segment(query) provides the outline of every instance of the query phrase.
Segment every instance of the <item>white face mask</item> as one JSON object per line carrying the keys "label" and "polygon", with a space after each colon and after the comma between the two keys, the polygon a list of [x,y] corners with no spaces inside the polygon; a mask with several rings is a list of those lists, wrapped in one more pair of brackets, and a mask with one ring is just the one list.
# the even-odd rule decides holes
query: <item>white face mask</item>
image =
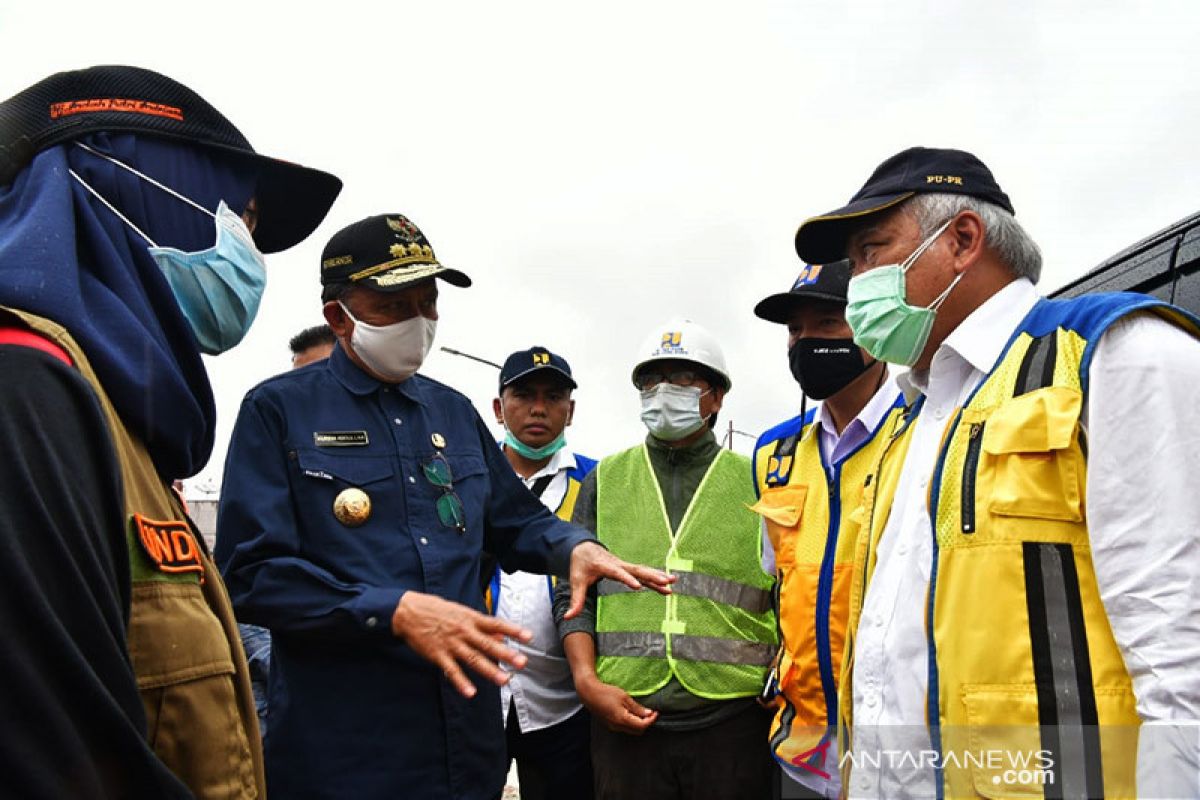
{"label": "white face mask", "polygon": [[653,388],[641,392],[642,411],[641,419],[651,434],[657,438],[666,441],[676,441],[682,439],[698,430],[706,423],[700,412],[700,399],[703,393],[699,387],[691,386],[687,387],[671,384],[664,381]]}
{"label": "white face mask", "polygon": [[420,316],[385,326],[377,326],[362,322],[355,318],[343,304],[339,302],[344,312],[355,324],[351,337],[351,347],[367,367],[388,382],[399,383],[409,378],[419,369],[431,348],[436,332],[436,321]]}

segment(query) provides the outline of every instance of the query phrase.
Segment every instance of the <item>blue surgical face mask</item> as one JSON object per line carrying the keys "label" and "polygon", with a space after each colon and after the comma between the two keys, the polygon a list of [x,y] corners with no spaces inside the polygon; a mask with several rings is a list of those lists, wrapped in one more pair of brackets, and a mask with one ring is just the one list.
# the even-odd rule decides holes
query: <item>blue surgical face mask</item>
{"label": "blue surgical face mask", "polygon": [[151,246],[149,251],[166,278],[178,303],[196,338],[201,351],[212,356],[233,348],[244,338],[256,315],[266,283],[265,259],[254,245],[245,223],[221,200],[216,213],[216,241],[212,248],[188,253],[174,248]]}
{"label": "blue surgical face mask", "polygon": [[215,224],[215,244],[201,251],[185,252],[174,248],[158,246],[154,241],[72,170],[71,175],[149,244],[148,252],[160,268],[203,353],[215,356],[232,348],[243,339],[256,315],[266,283],[265,259],[254,243],[251,235],[243,220],[222,201],[214,213],[131,167],[78,142],[82,148],[121,167],[214,218]]}

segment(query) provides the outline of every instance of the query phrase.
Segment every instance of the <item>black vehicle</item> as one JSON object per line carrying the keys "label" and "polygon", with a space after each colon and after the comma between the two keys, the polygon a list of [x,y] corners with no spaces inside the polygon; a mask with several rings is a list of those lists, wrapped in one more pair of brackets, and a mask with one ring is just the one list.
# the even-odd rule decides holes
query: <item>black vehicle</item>
{"label": "black vehicle", "polygon": [[1095,292],[1112,291],[1133,291],[1147,293],[1200,315],[1200,211],[1150,236],[1117,254],[1083,276],[1069,283],[1052,293],[1052,297],[1067,298]]}

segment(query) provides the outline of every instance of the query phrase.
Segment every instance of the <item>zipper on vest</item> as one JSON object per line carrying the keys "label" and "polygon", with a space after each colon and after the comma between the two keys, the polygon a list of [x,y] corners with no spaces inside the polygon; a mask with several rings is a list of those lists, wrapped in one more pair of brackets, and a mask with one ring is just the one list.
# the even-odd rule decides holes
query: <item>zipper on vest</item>
{"label": "zipper on vest", "polygon": [[826,726],[833,724],[838,714],[835,678],[832,672],[832,658],[829,640],[830,632],[829,617],[831,602],[834,563],[836,552],[842,511],[840,494],[841,468],[839,463],[833,469],[832,474],[826,471],[827,490],[829,499],[829,525],[826,535],[826,542],[818,579],[815,626],[818,667],[826,709]]}
{"label": "zipper on vest", "polygon": [[962,530],[963,534],[973,534],[976,529],[975,501],[976,497],[976,474],[982,447],[984,423],[972,423],[969,430],[967,450],[964,461],[961,498],[961,510]]}

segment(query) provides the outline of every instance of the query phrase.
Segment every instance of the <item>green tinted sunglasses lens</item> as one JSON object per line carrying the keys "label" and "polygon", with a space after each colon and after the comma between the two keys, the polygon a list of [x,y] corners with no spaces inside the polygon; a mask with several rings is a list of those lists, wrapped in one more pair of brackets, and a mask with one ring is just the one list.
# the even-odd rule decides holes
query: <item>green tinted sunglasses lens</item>
{"label": "green tinted sunglasses lens", "polygon": [[448,488],[452,486],[452,477],[449,465],[443,458],[435,458],[423,465],[423,469],[426,477],[432,484],[441,488]]}
{"label": "green tinted sunglasses lens", "polygon": [[436,507],[440,521],[443,525],[460,529],[465,529],[465,514],[463,506],[459,498],[454,493],[447,493],[437,500]]}

